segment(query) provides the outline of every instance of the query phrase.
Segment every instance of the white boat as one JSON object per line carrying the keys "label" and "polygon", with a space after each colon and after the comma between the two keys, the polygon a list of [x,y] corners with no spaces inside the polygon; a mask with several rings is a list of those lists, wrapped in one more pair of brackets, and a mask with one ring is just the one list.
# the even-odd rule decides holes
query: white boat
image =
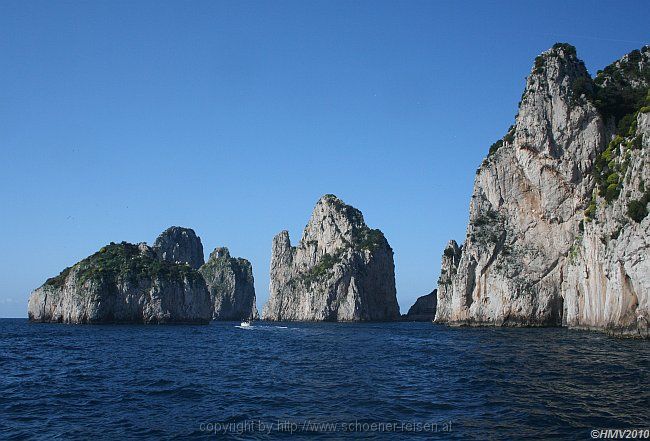
{"label": "white boat", "polygon": [[249,327],[251,326],[251,322],[249,321],[243,321],[242,323],[241,321],[240,327]]}

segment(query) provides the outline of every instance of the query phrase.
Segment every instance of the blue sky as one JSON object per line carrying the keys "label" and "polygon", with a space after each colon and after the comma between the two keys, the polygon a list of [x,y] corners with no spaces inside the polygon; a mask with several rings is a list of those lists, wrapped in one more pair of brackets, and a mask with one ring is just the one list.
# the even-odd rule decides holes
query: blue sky
{"label": "blue sky", "polygon": [[0,256],[0,317],[25,317],[29,292],[63,269],[112,241],[151,242],[171,224],[192,227],[202,238],[206,255],[216,246],[228,246],[233,254],[253,261],[259,308],[267,300],[271,243],[273,235],[286,228],[297,242],[317,199],[331,192],[363,211],[368,225],[383,230],[395,252],[398,298],[403,313],[420,296],[435,288],[443,247],[450,238],[463,241],[475,171],[492,142],[508,131],[534,57],[558,41],[572,42],[592,74],[626,53],[649,42],[650,1],[441,2],[431,1],[241,1],[167,2],[156,1],[0,2],[0,194],[2,245]]}

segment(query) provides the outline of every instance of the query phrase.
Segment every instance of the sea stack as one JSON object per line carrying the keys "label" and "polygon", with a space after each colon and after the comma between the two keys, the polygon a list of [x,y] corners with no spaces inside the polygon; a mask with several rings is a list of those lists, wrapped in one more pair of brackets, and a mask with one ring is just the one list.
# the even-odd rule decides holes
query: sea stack
{"label": "sea stack", "polygon": [[437,302],[437,290],[434,289],[432,292],[426,295],[419,297],[404,317],[405,321],[431,321],[435,318]]}
{"label": "sea stack", "polygon": [[648,337],[650,278],[650,219],[647,215],[650,193],[650,47],[635,51],[602,70],[593,81],[583,63],[577,58],[575,48],[567,44],[557,44],[537,58],[528,77],[514,125],[502,139],[493,144],[476,174],[465,241],[461,249],[453,242],[445,249],[438,289],[437,322],[445,323],[510,326],[538,326],[557,325],[602,330],[617,334]]}
{"label": "sea stack", "polygon": [[251,263],[247,259],[231,257],[228,248],[222,247],[215,249],[210,255],[208,260],[199,270],[206,282],[213,306],[213,320],[242,320],[259,318],[257,310],[253,275]]}
{"label": "sea stack", "polygon": [[360,211],[346,204],[331,193],[322,197],[316,205],[300,241],[294,248],[291,244],[288,232],[284,230],[273,239],[271,269],[270,297],[263,310],[262,319],[278,321],[378,321],[396,320],[400,318],[395,285],[393,251],[381,231],[367,227]]}
{"label": "sea stack", "polygon": [[155,250],[143,243],[136,245],[123,242],[119,244],[112,243],[102,248],[96,253],[66,269],[57,276],[49,279],[31,294],[28,305],[28,316],[31,321],[40,322],[85,323],[141,323],[152,324],[175,323],[208,323],[212,316],[212,306],[209,294],[202,276],[188,264],[180,264],[158,259]]}

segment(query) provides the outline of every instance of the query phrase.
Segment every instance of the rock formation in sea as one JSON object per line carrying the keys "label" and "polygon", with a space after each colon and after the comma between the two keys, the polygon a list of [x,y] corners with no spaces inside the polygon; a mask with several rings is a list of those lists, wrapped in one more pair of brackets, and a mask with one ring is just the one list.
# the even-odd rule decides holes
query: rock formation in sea
{"label": "rock formation in sea", "polygon": [[266,320],[327,321],[376,321],[395,320],[400,318],[395,285],[393,252],[382,232],[367,226],[360,211],[348,205],[333,195],[325,195],[319,200],[305,229],[302,238],[296,246],[292,246],[287,231],[280,232],[273,240],[271,270],[270,297],[263,310],[262,318]]}
{"label": "rock formation in sea", "polygon": [[437,300],[437,290],[434,289],[431,293],[418,298],[408,311],[408,312],[404,317],[405,320],[410,321],[429,321],[434,320],[436,312]]}
{"label": "rock formation in sea", "polygon": [[124,242],[118,244],[112,243],[102,248],[97,252],[63,271],[57,276],[49,279],[31,294],[28,305],[29,320],[39,322],[90,323],[206,323],[212,319],[212,303],[204,280],[200,273],[186,264],[180,264],[158,259],[155,250],[143,243],[137,245]]}
{"label": "rock formation in sea", "polygon": [[452,308],[452,295],[453,291],[452,286],[453,279],[456,274],[462,253],[462,247],[459,247],[455,240],[450,240],[443,253],[440,276],[438,281],[436,313],[436,321],[441,322],[448,321],[446,318],[451,316]]}
{"label": "rock formation in sea", "polygon": [[213,303],[213,320],[236,320],[255,319],[259,318],[256,306],[256,300],[253,275],[251,263],[247,259],[231,257],[228,248],[222,247],[214,250],[210,255],[208,260],[199,270],[206,282]]}
{"label": "rock formation in sea", "polygon": [[160,259],[174,263],[186,263],[194,269],[200,268],[204,263],[204,253],[202,244],[200,239],[192,229],[175,226],[172,226],[161,233],[154,243],[153,247],[157,255]]}
{"label": "rock formation in sea", "polygon": [[592,79],[573,47],[567,44],[558,44],[536,58],[525,88],[514,124],[502,139],[494,143],[476,175],[465,242],[461,248],[453,241],[445,249],[439,282],[436,321],[441,323],[493,325],[566,325],[571,327],[604,330],[612,333],[648,337],[648,296],[650,292],[650,219],[647,205],[650,198],[650,47],[634,51],[601,71]]}

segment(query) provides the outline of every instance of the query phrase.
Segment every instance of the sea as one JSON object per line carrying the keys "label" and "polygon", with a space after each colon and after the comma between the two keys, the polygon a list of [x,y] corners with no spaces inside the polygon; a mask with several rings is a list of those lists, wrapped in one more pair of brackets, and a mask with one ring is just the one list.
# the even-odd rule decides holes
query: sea
{"label": "sea", "polygon": [[636,430],[650,437],[650,344],[646,341],[614,338],[600,333],[553,328],[453,328],[427,323],[256,323],[246,329],[233,322],[216,322],[202,326],[34,324],[24,319],[1,319],[0,324],[0,439],[122,440],[127,439],[447,439],[461,440],[512,439],[590,439],[602,437],[603,430]]}

